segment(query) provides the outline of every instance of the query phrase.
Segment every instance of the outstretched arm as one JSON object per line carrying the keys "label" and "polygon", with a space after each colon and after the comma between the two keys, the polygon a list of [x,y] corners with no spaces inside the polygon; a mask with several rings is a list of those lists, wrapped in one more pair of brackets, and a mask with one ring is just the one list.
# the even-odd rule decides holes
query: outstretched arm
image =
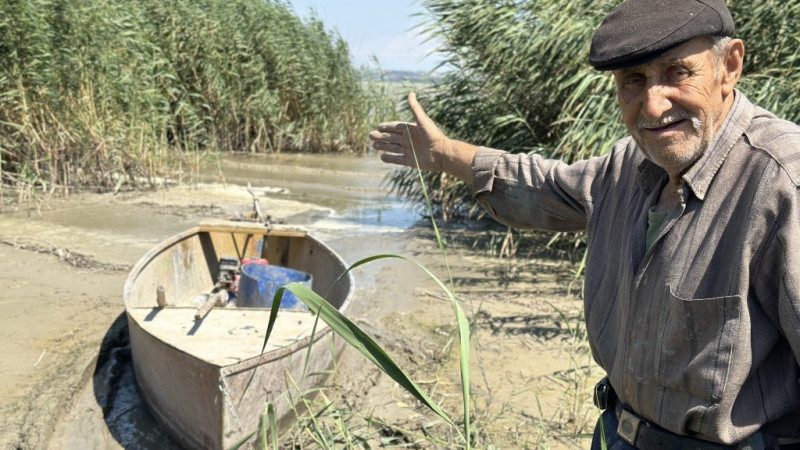
{"label": "outstretched arm", "polygon": [[379,124],[377,129],[370,132],[369,137],[373,142],[373,147],[382,152],[381,161],[411,167],[416,167],[414,156],[415,151],[421,170],[445,172],[471,184],[472,180],[472,163],[477,147],[467,143],[451,139],[444,135],[426,114],[413,93],[409,93],[408,98],[408,103],[414,116],[416,123],[398,122],[387,122]]}

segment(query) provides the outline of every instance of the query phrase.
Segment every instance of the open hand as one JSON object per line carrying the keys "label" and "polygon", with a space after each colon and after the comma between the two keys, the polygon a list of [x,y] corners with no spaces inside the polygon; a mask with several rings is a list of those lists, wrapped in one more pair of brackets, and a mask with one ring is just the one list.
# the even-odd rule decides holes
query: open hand
{"label": "open hand", "polygon": [[[445,162],[450,158],[451,145],[449,140],[426,114],[413,93],[409,93],[408,98],[408,103],[417,123],[397,122],[385,122],[378,125],[377,129],[370,132],[369,137],[373,142],[373,147],[382,152],[381,160],[386,162],[415,168],[418,160],[420,169],[432,171],[445,171]],[[416,162],[413,154],[416,153]]]}

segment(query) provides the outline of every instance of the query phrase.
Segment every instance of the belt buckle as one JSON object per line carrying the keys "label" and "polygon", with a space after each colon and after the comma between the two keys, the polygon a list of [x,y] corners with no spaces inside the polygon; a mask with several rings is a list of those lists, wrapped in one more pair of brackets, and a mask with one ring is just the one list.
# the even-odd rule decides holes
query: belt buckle
{"label": "belt buckle", "polygon": [[619,417],[619,421],[617,429],[617,434],[630,444],[635,447],[635,442],[641,421],[640,419],[626,410],[623,409]]}
{"label": "belt buckle", "polygon": [[609,405],[609,396],[610,386],[606,384],[605,379],[600,382],[596,384],[594,392],[593,400],[594,404],[598,409],[603,410],[608,409]]}

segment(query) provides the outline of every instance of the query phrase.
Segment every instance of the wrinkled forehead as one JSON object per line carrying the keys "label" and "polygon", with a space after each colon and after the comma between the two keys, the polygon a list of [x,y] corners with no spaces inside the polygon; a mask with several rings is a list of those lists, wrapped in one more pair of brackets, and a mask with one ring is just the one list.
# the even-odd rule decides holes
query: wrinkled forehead
{"label": "wrinkled forehead", "polygon": [[705,37],[699,37],[670,49],[664,52],[653,59],[647,62],[633,66],[620,68],[611,70],[611,73],[617,77],[632,73],[637,73],[644,72],[651,69],[662,70],[677,64],[695,66],[705,63],[710,63],[713,55],[713,44],[711,40]]}

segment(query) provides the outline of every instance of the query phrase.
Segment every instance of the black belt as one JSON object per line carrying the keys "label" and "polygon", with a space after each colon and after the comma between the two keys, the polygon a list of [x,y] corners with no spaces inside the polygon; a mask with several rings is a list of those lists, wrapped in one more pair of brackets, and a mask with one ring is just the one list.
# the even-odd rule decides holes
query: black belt
{"label": "black belt", "polygon": [[[594,399],[595,405],[602,410],[611,409],[615,410],[618,420],[617,434],[623,439],[636,448],[643,450],[679,449],[684,450],[732,450],[741,447],[737,446],[729,446],[686,436],[679,435],[660,428],[624,408],[618,400],[612,387],[606,377],[595,386]],[[776,448],[782,450],[800,450],[800,444],[792,443],[792,444],[768,446],[768,448]]]}
{"label": "black belt", "polygon": [[647,450],[673,449],[690,450],[729,450],[735,448],[724,445],[685,436],[678,435],[658,428],[627,410],[623,409],[618,405],[616,410],[619,422],[617,432],[620,437],[638,449]]}
{"label": "black belt", "polygon": [[659,428],[622,407],[616,396],[613,388],[610,384],[606,376],[595,386],[594,399],[595,405],[602,410],[611,409],[615,410],[618,420],[617,434],[630,444],[638,449],[647,450],[673,449],[690,450],[730,450],[732,447],[675,434]]}

